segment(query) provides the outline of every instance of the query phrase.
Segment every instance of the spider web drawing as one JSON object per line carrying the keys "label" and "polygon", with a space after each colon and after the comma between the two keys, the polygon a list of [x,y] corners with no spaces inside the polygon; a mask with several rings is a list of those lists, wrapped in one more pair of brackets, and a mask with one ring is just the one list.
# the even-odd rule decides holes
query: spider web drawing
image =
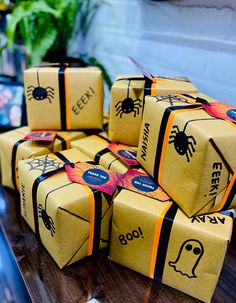
{"label": "spider web drawing", "polygon": [[47,155],[43,158],[38,159],[36,158],[26,163],[30,165],[29,171],[35,170],[39,170],[43,174],[54,169],[56,169],[60,167],[62,167],[62,163],[55,161],[57,160],[53,158],[48,155]]}
{"label": "spider web drawing", "polygon": [[155,96],[157,102],[161,101],[165,101],[170,103],[171,106],[175,105],[174,104],[174,102],[180,102],[187,103],[186,99],[182,97],[175,95],[164,95],[162,96]]}

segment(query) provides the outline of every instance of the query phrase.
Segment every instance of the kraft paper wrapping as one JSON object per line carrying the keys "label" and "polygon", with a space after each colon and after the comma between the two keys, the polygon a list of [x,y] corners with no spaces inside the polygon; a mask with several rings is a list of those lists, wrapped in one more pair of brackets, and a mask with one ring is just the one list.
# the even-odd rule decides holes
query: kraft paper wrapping
{"label": "kraft paper wrapping", "polygon": [[166,78],[157,77],[157,84],[142,76],[126,75],[119,75],[116,80],[111,89],[109,125],[108,131],[109,135],[109,140],[126,144],[137,146],[139,138],[142,115],[144,104],[144,99],[146,95],[164,95],[172,93],[194,93],[198,91],[192,83],[188,81],[168,79]]}
{"label": "kraft paper wrapping", "polygon": [[195,94],[188,97],[181,95],[169,97],[161,101],[156,97],[147,97],[143,118],[140,136],[140,140],[137,157],[138,161],[144,168],[154,179],[182,209],[189,216],[222,210],[236,207],[235,189],[236,149],[236,129],[234,124],[211,116],[197,105],[192,105],[186,102],[191,101],[191,97],[199,96],[209,101],[214,100],[202,94]]}
{"label": "kraft paper wrapping", "polygon": [[27,108],[28,124],[31,129],[53,129],[74,130],[83,129],[102,129],[103,107],[103,100],[104,98],[102,73],[97,67],[77,68],[38,67],[29,69],[24,72],[24,82]]}
{"label": "kraft paper wrapping", "polygon": [[[64,162],[55,154],[51,154],[44,156],[35,158],[31,160],[24,160],[19,162],[19,172],[21,203],[21,214],[60,268],[62,268],[96,252],[99,249],[105,248],[108,243],[108,237],[109,223],[112,212],[111,196],[107,196],[97,190],[92,190],[90,187],[81,185],[70,181],[69,180],[64,168],[60,172],[54,173],[58,168],[63,167]],[[89,161],[90,158],[82,154],[76,149],[71,149],[59,153],[71,162],[84,161]],[[49,174],[48,178],[42,177]]]}
{"label": "kraft paper wrapping", "polygon": [[[71,145],[72,147],[76,148],[91,158],[97,163],[95,164],[99,164],[105,168],[108,169],[112,170],[118,173],[125,173],[130,167],[126,164],[123,162],[108,149],[109,141],[105,140],[104,137],[102,137],[96,135],[92,135],[85,138],[79,139],[72,142]],[[134,151],[138,150],[134,147]],[[103,136],[103,132],[102,135]]]}
{"label": "kraft paper wrapping", "polygon": [[159,202],[151,198],[135,193],[123,189],[114,200],[111,238],[109,258],[113,261],[161,282],[201,300],[205,302],[210,302],[220,274],[227,248],[228,241],[230,240],[233,226],[233,220],[230,216],[220,213],[216,213],[208,215],[202,215],[198,217],[189,218],[172,202]]}
{"label": "kraft paper wrapping", "polygon": [[13,189],[18,189],[18,168],[17,164],[19,160],[26,159],[54,152],[61,151],[59,150],[70,148],[70,143],[72,140],[85,137],[85,133],[77,131],[70,132],[68,131],[57,131],[56,134],[57,134],[54,141],[50,143],[37,142],[33,141],[24,141],[23,139],[26,135],[30,133],[30,129],[27,127],[23,127],[7,132],[0,135],[0,156],[1,166],[2,184]]}

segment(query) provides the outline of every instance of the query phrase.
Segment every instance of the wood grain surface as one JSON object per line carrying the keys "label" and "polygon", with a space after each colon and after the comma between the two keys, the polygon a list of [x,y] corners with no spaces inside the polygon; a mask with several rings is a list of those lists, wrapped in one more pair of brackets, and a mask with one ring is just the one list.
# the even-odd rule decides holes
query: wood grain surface
{"label": "wood grain surface", "polygon": [[[62,303],[89,302],[93,303],[98,302],[129,303],[174,302],[201,302],[185,294],[153,280],[140,274],[109,261],[106,250],[102,252],[95,258],[87,258],[64,269],[60,270],[43,246],[39,244],[33,233],[20,215],[20,203],[19,196],[12,191],[4,188],[0,184],[0,222],[5,232],[33,302],[38,303]],[[231,244],[229,246],[219,281],[211,303],[230,303],[236,302],[236,232],[234,227]],[[0,302],[23,302],[16,299],[13,301],[0,299]],[[4,274],[10,278],[11,273],[5,270]],[[0,288],[4,287],[3,282],[0,278]]]}

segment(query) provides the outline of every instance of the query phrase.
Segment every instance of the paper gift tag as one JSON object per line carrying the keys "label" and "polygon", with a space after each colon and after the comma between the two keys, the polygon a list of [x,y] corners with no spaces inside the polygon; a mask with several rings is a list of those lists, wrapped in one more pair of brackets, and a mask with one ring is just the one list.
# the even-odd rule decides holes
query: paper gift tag
{"label": "paper gift tag", "polygon": [[109,144],[108,148],[125,163],[130,166],[139,166],[139,164],[136,159],[136,153],[130,146],[122,144],[112,143],[110,144]]}
{"label": "paper gift tag", "polygon": [[28,134],[28,135],[24,137],[24,140],[39,141],[46,141],[51,142],[55,139],[56,133],[54,132],[49,131],[45,131],[41,130],[43,131],[33,131]]}
{"label": "paper gift tag", "polygon": [[65,165],[65,167],[69,180],[80,184],[88,186],[92,188],[97,189],[110,195],[112,195],[116,188],[118,180],[118,176],[115,172],[107,170],[102,167],[98,165],[94,165],[84,162],[76,162],[78,163],[74,163]]}
{"label": "paper gift tag", "polygon": [[154,182],[148,174],[142,173],[135,170],[128,170],[124,175],[120,174],[119,175],[120,179],[117,185],[124,188],[141,194],[164,202],[170,200],[170,197],[155,183]]}
{"label": "paper gift tag", "polygon": [[212,102],[208,105],[202,102],[202,105],[207,112],[212,116],[218,118],[225,119],[223,120],[228,120],[234,123],[236,122],[236,107],[226,104],[222,102]]}

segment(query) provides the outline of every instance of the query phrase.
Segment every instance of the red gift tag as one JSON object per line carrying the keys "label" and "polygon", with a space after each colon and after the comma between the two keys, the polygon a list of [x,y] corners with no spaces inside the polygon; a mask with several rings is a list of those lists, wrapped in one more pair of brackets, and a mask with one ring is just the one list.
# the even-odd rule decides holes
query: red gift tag
{"label": "red gift tag", "polygon": [[33,131],[28,134],[28,135],[24,137],[24,140],[39,141],[46,141],[50,142],[54,140],[56,135],[56,133],[55,132],[47,131]]}
{"label": "red gift tag", "polygon": [[225,119],[223,120],[228,120],[234,123],[236,122],[236,107],[226,104],[222,102],[210,102],[209,104],[203,103],[202,104],[203,108],[212,116],[218,118]]}
{"label": "red gift tag", "polygon": [[97,189],[108,194],[112,195],[116,188],[118,181],[118,176],[115,172],[107,170],[102,167],[98,165],[94,165],[84,162],[78,162],[72,165],[66,163],[65,167],[69,180],[80,184],[88,186],[92,188]]}
{"label": "red gift tag", "polygon": [[159,200],[163,202],[170,200],[170,197],[155,183],[154,182],[148,174],[142,173],[135,170],[128,170],[124,175],[120,174],[119,175],[120,179],[118,183],[118,186],[122,187],[129,190],[136,192],[149,197],[152,198]]}
{"label": "red gift tag", "polygon": [[131,147],[123,144],[111,143],[110,143],[108,147],[113,153],[117,156],[125,163],[130,166],[139,166],[139,164],[136,159],[136,155],[137,155]]}

